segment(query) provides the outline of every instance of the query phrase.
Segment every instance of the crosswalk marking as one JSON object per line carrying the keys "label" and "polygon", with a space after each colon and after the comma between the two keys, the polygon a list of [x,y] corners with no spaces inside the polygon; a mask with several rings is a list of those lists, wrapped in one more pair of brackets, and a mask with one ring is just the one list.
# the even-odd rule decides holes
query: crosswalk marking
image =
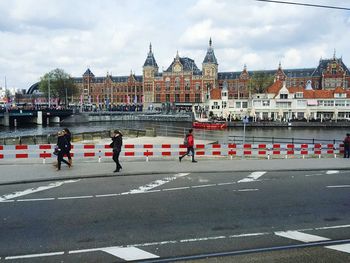
{"label": "crosswalk marking", "polygon": [[307,243],[310,242],[326,241],[330,239],[314,235],[304,233],[297,231],[282,231],[280,232],[275,232],[276,235],[279,236],[291,239],[296,240]]}
{"label": "crosswalk marking", "polygon": [[340,245],[326,246],[326,248],[335,250],[347,253],[350,253],[350,244],[342,244]]}
{"label": "crosswalk marking", "polygon": [[250,174],[250,175],[243,179],[238,181],[238,183],[254,182],[255,181],[260,177],[266,173],[266,171],[257,171]]}
{"label": "crosswalk marking", "polygon": [[155,258],[159,258],[159,256],[150,253],[135,247],[127,247],[123,248],[119,247],[108,247],[110,248],[105,248],[101,250],[103,251],[117,257],[121,258],[125,260],[138,260]]}

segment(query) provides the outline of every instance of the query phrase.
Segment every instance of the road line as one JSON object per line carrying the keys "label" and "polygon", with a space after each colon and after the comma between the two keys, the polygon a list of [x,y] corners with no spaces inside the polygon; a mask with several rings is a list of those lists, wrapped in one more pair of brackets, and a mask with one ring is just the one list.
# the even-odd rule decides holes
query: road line
{"label": "road line", "polygon": [[227,237],[232,238],[247,237],[251,237],[258,236],[267,235],[271,234],[269,233],[264,232],[266,233],[261,232],[263,233],[251,233],[245,234],[231,235]]}
{"label": "road line", "polygon": [[196,188],[209,187],[216,186],[216,184],[206,184],[208,185],[203,185],[191,186],[191,188]]}
{"label": "road line", "polygon": [[328,175],[333,174],[337,174],[340,172],[336,170],[329,170],[325,173]]}
{"label": "road line", "polygon": [[331,186],[326,186],[326,188],[349,188],[350,186],[350,185],[335,185]]}
{"label": "road line", "polygon": [[141,260],[146,259],[159,258],[159,256],[150,253],[135,247],[108,247],[110,248],[105,248],[101,250],[103,251],[119,258],[121,258],[125,260]]}
{"label": "road line", "polygon": [[342,244],[340,245],[326,246],[326,248],[339,251],[347,253],[350,253],[350,244]]}
{"label": "road line", "polygon": [[16,256],[11,256],[5,257],[5,260],[22,259],[28,258],[45,257],[51,256],[62,255],[65,253],[63,252],[53,252],[49,253],[35,254],[22,255]]}
{"label": "road line", "polygon": [[64,185],[62,184],[72,183],[80,181],[81,180],[69,180],[65,181],[52,183],[46,186],[41,186],[36,188],[32,188],[21,191],[15,192],[10,194],[4,195],[0,197],[0,202],[6,201],[7,200],[16,198],[21,196],[28,195],[34,193],[43,191],[58,187]]}
{"label": "road line", "polygon": [[72,197],[59,197],[56,199],[62,200],[77,199],[84,199],[93,198],[93,196],[76,196]]}
{"label": "road line", "polygon": [[190,189],[190,187],[180,187],[176,188],[172,188],[162,189],[162,191],[168,191],[181,190]]}
{"label": "road line", "polygon": [[257,171],[250,174],[250,175],[243,179],[238,181],[238,183],[254,182],[255,181],[266,173],[266,171]]}
{"label": "road line", "polygon": [[143,193],[147,191],[165,184],[170,182],[181,177],[189,175],[189,173],[178,173],[171,177],[168,177],[161,180],[157,180],[146,185],[142,186],[139,187],[139,188],[131,190],[122,194],[132,194]]}
{"label": "road line", "polygon": [[321,230],[334,229],[345,228],[349,228],[350,226],[350,225],[339,225],[337,226],[331,226],[325,227],[313,228],[316,230]]}
{"label": "road line", "polygon": [[15,201],[20,202],[27,202],[42,201],[51,201],[57,199],[55,198],[39,198],[37,199],[19,199]]}
{"label": "road line", "polygon": [[259,191],[259,189],[242,189],[240,190],[236,190],[239,192],[248,192],[255,191]]}
{"label": "road line", "polygon": [[113,197],[121,195],[119,194],[103,194],[101,195],[95,195],[96,198],[105,197]]}
{"label": "road line", "polygon": [[279,236],[295,240],[307,243],[312,242],[326,241],[330,240],[330,239],[314,235],[304,233],[297,231],[281,231],[279,232],[275,232],[276,235]]}
{"label": "road line", "polygon": [[236,184],[236,182],[230,182],[226,183],[218,183],[217,186],[229,185]]}

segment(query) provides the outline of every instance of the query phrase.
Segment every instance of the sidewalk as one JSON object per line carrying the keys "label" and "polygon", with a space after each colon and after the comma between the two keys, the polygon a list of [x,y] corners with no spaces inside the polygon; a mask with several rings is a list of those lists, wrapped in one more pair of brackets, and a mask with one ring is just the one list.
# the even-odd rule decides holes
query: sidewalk
{"label": "sidewalk", "polygon": [[56,171],[51,162],[45,164],[39,163],[23,163],[3,164],[0,165],[0,185],[28,182],[33,182],[86,178],[116,176],[130,176],[167,173],[171,174],[183,172],[190,173],[195,173],[208,172],[213,173],[222,172],[255,171],[316,170],[350,170],[350,160],[341,158],[305,159],[274,159],[270,160],[244,159],[214,159],[198,158],[198,163],[192,163],[190,157],[186,157],[181,163],[177,160],[151,160],[147,163],[145,160],[125,159],[121,159],[123,170],[119,173],[113,173],[115,166],[114,162],[110,159],[105,159],[102,163],[80,159],[74,160],[73,167],[69,168],[63,164],[61,171]]}

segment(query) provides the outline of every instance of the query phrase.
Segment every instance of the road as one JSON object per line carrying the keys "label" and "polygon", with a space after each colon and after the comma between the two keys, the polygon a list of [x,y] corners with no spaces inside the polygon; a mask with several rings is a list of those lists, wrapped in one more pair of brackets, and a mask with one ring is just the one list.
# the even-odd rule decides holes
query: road
{"label": "road", "polygon": [[137,260],[148,262],[155,262],[167,259],[171,262],[177,258],[189,262],[255,262],[350,262],[350,171],[315,171],[275,171],[196,173],[153,174],[139,176],[122,176],[8,185],[0,185],[0,210],[1,214],[0,233],[0,262],[121,262]]}

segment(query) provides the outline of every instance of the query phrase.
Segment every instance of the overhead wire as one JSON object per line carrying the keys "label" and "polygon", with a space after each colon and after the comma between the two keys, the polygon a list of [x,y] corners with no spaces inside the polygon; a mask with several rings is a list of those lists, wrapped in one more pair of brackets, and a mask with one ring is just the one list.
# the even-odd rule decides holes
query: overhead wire
{"label": "overhead wire", "polygon": [[323,5],[313,4],[297,2],[282,1],[268,0],[256,0],[254,1],[265,2],[281,4],[297,5],[302,6],[312,7],[323,8],[334,9],[350,11],[350,8],[344,7],[335,6],[327,5]]}

